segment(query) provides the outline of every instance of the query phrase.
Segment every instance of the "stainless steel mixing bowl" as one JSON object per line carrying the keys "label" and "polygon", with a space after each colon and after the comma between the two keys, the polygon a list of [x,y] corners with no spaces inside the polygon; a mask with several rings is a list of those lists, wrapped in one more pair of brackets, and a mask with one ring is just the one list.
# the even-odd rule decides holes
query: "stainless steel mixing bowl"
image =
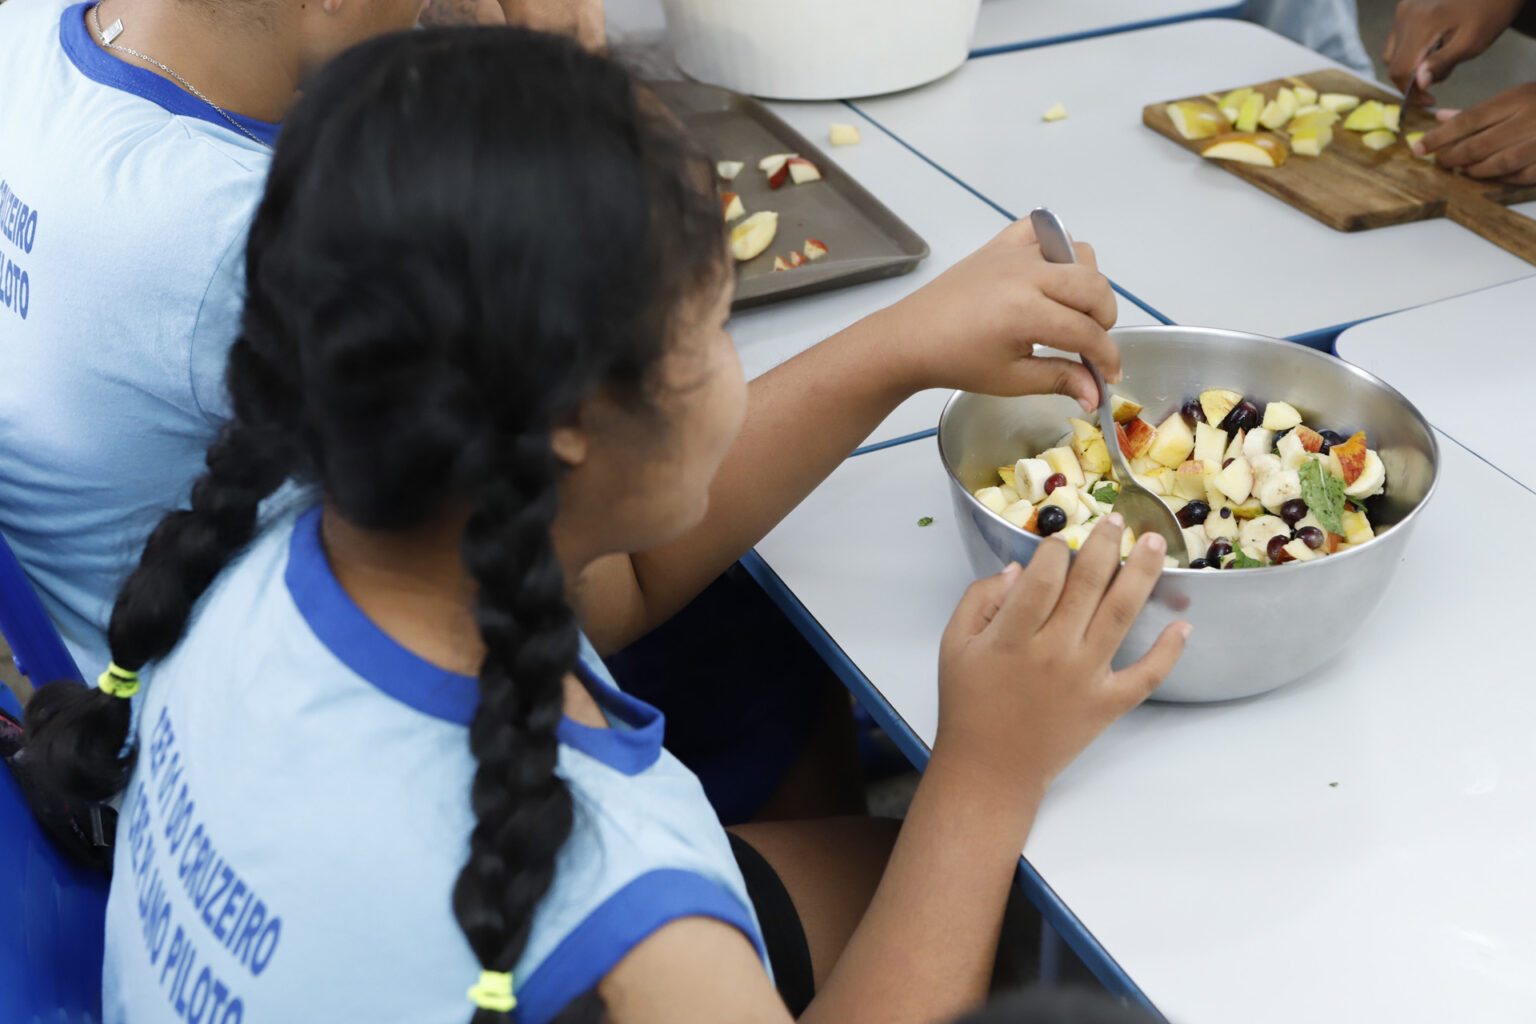
{"label": "stainless steel mixing bowl", "polygon": [[[1182,618],[1195,626],[1185,654],[1155,695],[1156,699],[1197,703],[1256,695],[1305,676],[1340,654],[1390,584],[1419,513],[1435,490],[1440,456],[1434,434],[1420,412],[1393,388],[1361,369],[1298,344],[1231,331],[1174,326],[1122,327],[1112,332],[1122,354],[1124,381],[1114,388],[1143,403],[1153,424],[1206,387],[1228,387],[1260,401],[1284,400],[1299,408],[1307,424],[1348,434],[1362,428],[1387,469],[1387,492],[1371,501],[1368,511],[1379,536],[1362,546],[1314,561],[1248,570],[1165,570],[1150,600],[1115,657],[1117,668],[1141,657],[1168,623]],[[975,573],[992,574],[1012,559],[1026,564],[1041,540],[987,509],[972,496],[974,490],[995,482],[995,468],[1050,447],[1068,430],[1067,417],[1083,415],[1075,401],[1061,396],[991,397],[957,391],[941,414],[937,441],[950,477],[956,519]],[[1310,624],[1298,634],[1297,620]]]}

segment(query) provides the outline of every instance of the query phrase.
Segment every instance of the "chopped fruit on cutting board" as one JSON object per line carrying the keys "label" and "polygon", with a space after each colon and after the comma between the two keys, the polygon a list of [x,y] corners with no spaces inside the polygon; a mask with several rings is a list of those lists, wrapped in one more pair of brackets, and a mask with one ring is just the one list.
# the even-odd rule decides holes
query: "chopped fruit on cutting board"
{"label": "chopped fruit on cutting board", "polygon": [[1267,167],[1277,167],[1282,165],[1288,157],[1288,147],[1280,137],[1271,133],[1237,132],[1213,138],[1201,150],[1201,155],[1210,159],[1229,160]]}

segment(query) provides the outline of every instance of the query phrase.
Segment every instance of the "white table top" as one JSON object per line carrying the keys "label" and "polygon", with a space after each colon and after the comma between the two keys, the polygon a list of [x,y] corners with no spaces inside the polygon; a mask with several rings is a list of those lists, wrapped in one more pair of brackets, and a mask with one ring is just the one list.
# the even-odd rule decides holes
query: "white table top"
{"label": "white table top", "polygon": [[1386,380],[1413,401],[1434,425],[1528,487],[1536,490],[1536,450],[1526,432],[1515,426],[1536,373],[1536,348],[1529,343],[1536,317],[1536,279],[1532,277],[1365,322],[1341,334],[1336,343],[1339,355]]}
{"label": "white table top", "polygon": [[[1006,218],[841,103],[772,103],[774,112],[812,141],[822,143],[827,154],[928,241],[931,254],[910,274],[744,311],[729,323],[748,376],[753,378],[867,315],[902,299],[987,242],[1009,223]],[[905,403],[872,434],[868,443],[877,443],[935,427],[946,393],[930,390]],[[860,126],[862,141],[858,146],[824,147],[829,124],[852,121]],[[1120,324],[1150,324],[1158,322],[1132,302],[1120,301]]]}
{"label": "white table top", "polygon": [[[1536,695],[1522,643],[1530,613],[1509,546],[1470,535],[1464,494],[1478,494],[1481,506],[1521,520],[1536,514],[1536,497],[1444,437],[1442,490],[1420,521],[1395,582],[1344,658],[1311,678],[1259,698],[1222,705],[1145,705],[1115,725],[1066,772],[1048,797],[1024,853],[1050,886],[1160,1010],[1178,1024],[1530,1022],[1536,1002],[1536,741]],[[934,442],[922,440],[850,458],[757,548],[810,615],[926,744],[936,731],[935,655],[942,629],[970,577]],[[1300,608],[1295,624],[1274,624],[1303,641],[1309,624]]]}
{"label": "white table top", "polygon": [[1161,23],[1203,17],[1235,15],[1244,5],[1220,0],[1074,0],[1064,3],[1053,0],[984,0],[972,44],[973,51],[990,51],[997,48],[1035,46],[1068,39],[1104,34]]}
{"label": "white table top", "polygon": [[[1311,51],[1248,22],[1212,18],[973,60],[945,80],[901,95],[859,102],[858,107],[925,156],[1015,215],[1044,204],[1058,212],[1076,236],[1095,243],[1105,273],[1176,322],[1290,336],[1317,331],[1531,275],[1535,268],[1444,219],[1349,234],[1334,231],[1142,126],[1141,109],[1151,102],[1313,70],[1331,63]],[[1067,107],[1068,119],[1046,124],[1039,115],[1058,101]]]}

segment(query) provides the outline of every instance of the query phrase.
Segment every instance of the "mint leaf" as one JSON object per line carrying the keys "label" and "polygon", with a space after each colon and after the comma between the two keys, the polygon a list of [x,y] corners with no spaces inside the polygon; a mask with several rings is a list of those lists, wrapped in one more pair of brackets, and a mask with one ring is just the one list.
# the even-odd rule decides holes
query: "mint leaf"
{"label": "mint leaf", "polygon": [[1091,492],[1093,498],[1098,502],[1112,505],[1118,496],[1118,489],[1114,484],[1107,482],[1102,482],[1096,489]]}
{"label": "mint leaf", "polygon": [[1343,534],[1342,515],[1345,502],[1344,483],[1332,474],[1325,471],[1318,460],[1309,460],[1299,470],[1303,500],[1325,530],[1338,534]]}
{"label": "mint leaf", "polygon": [[1231,568],[1251,568],[1262,567],[1264,563],[1248,556],[1240,549],[1234,549],[1235,559],[1231,564]]}
{"label": "mint leaf", "polygon": [[917,525],[920,527],[926,527],[932,524],[934,520],[932,516],[925,516],[917,519]]}

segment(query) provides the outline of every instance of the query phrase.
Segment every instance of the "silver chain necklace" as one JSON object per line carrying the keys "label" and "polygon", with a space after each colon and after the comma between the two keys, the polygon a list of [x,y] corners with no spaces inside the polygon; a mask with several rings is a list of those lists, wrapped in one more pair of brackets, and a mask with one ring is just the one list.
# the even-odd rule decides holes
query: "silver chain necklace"
{"label": "silver chain necklace", "polygon": [[96,35],[105,48],[128,54],[151,64],[172,77],[188,91],[214,110],[237,131],[263,147],[270,149],[270,145],[256,136],[237,121],[226,111],[215,104],[177,72],[155,59],[140,52],[112,42],[124,30],[121,18],[117,19],[104,31],[101,26],[98,4],[91,7],[91,15]]}

